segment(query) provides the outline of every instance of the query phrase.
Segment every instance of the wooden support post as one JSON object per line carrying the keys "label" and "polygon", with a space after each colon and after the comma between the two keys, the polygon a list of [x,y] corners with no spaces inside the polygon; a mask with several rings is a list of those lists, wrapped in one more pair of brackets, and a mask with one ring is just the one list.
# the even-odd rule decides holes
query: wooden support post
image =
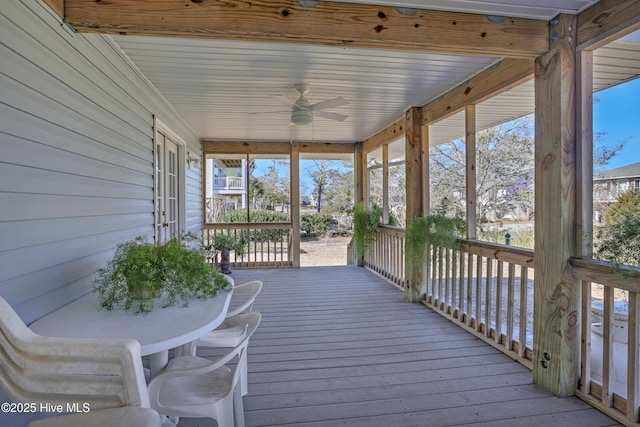
{"label": "wooden support post", "polygon": [[[422,109],[418,107],[411,107],[406,113],[405,117],[406,121],[405,132],[406,186],[406,228],[410,228],[413,220],[423,214],[423,192],[422,183],[423,167],[422,162],[423,158],[422,117]],[[405,286],[405,299],[410,302],[420,302],[426,292],[425,285],[423,281],[424,276],[421,262],[414,264],[411,253],[406,252],[406,259],[407,282]]]}
{"label": "wooden support post", "polygon": [[355,203],[364,202],[366,193],[366,184],[365,186],[366,178],[366,154],[363,150],[363,143],[356,143],[354,146],[354,173],[355,195]]}
{"label": "wooden support post", "polygon": [[382,146],[382,186],[383,198],[382,196],[383,204],[383,224],[389,225],[389,147],[387,143]]}
{"label": "wooden support post", "polygon": [[[592,258],[593,208],[593,61],[592,51],[582,51],[577,54],[576,59],[577,80],[576,91],[576,133],[577,172],[576,181],[576,217],[577,227],[576,238],[577,256],[583,258]],[[581,390],[586,395],[590,394],[591,376],[591,356],[589,351],[591,347],[591,310],[583,309],[581,315],[581,335],[582,343],[580,356],[581,364],[580,378]],[[584,281],[582,285],[582,300],[581,307],[586,308],[591,307],[591,283]]]}
{"label": "wooden support post", "polygon": [[[365,185],[366,181],[365,177],[366,171],[366,154],[363,150],[363,143],[359,142],[354,145],[354,165],[355,203],[364,203],[366,191]],[[355,261],[356,266],[362,267],[364,264],[364,255],[360,253]]]}
{"label": "wooden support post", "polygon": [[428,214],[430,210],[430,179],[429,146],[429,125],[422,125],[422,136],[421,140],[422,144],[421,162],[422,170],[421,177],[422,175],[422,215]]}
{"label": "wooden support post", "polygon": [[578,382],[580,345],[580,319],[581,289],[572,275],[569,260],[576,252],[576,209],[575,204],[576,156],[575,123],[576,105],[575,101],[576,73],[575,62],[576,16],[560,15],[551,22],[551,51],[535,60],[535,95],[536,99],[535,132],[535,213],[535,261],[536,283],[534,294],[533,376],[535,382],[559,397],[574,395]]}
{"label": "wooden support post", "polygon": [[467,239],[477,239],[476,224],[476,195],[477,191],[476,186],[476,105],[467,105],[465,108],[465,116],[466,172],[466,211],[467,233]]}
{"label": "wooden support post", "polygon": [[292,268],[300,268],[300,183],[300,168],[299,155],[300,143],[293,143],[291,147],[290,164],[290,181],[291,219],[292,225],[291,254]]}

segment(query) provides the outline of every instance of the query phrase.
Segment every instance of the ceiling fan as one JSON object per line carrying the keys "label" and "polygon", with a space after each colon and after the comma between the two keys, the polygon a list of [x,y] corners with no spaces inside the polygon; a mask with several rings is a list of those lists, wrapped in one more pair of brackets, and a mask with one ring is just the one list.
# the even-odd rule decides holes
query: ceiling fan
{"label": "ceiling fan", "polygon": [[315,117],[320,117],[332,120],[343,121],[348,118],[348,115],[324,111],[323,110],[347,105],[348,101],[341,97],[334,98],[324,101],[312,104],[306,99],[305,95],[309,90],[310,86],[306,83],[298,83],[293,86],[300,94],[298,98],[295,102],[282,95],[274,97],[286,105],[291,106],[291,111],[290,124],[296,126],[309,124],[313,122]]}

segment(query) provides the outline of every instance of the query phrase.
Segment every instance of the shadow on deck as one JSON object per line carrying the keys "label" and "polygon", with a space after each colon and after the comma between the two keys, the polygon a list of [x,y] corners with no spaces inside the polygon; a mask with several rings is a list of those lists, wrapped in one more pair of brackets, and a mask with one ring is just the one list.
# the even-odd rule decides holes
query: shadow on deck
{"label": "shadow on deck", "polygon": [[[263,322],[252,338],[249,348],[249,394],[244,398],[246,426],[438,426],[468,425],[479,426],[577,426],[581,427],[619,425],[615,421],[576,398],[556,398],[532,383],[531,371],[424,306],[404,302],[402,293],[379,277],[362,268],[339,266],[264,270],[235,270],[232,276],[237,284],[253,279],[262,279],[265,286],[254,307],[263,314]],[[182,419],[179,427],[216,424],[211,421]]]}

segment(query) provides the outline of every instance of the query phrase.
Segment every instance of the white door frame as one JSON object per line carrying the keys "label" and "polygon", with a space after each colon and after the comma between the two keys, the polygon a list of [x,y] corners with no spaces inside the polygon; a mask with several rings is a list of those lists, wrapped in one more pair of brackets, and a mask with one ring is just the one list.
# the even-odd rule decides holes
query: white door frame
{"label": "white door frame", "polygon": [[[165,124],[154,115],[154,133],[153,154],[154,174],[153,172],[154,188],[154,195],[153,199],[154,207],[154,236],[155,242],[165,238],[164,233],[159,232],[163,219],[160,214],[164,207],[158,208],[158,189],[160,185],[164,186],[164,182],[158,182],[158,159],[165,160],[166,152],[166,146],[162,145],[163,153],[157,153],[159,142],[162,137],[160,133],[177,145],[177,217],[177,228],[176,232],[179,233],[185,230],[186,222],[186,173],[185,166],[186,158],[185,149],[186,145],[185,141],[174,132]],[[163,165],[163,171],[165,177],[166,175]]]}

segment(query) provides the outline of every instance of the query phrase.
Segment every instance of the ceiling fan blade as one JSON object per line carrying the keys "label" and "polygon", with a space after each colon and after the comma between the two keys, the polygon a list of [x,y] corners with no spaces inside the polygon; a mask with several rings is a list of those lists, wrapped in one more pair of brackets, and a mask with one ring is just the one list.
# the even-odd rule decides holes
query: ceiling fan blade
{"label": "ceiling fan blade", "polygon": [[343,121],[345,120],[350,116],[346,115],[337,113],[321,111],[314,111],[314,116],[321,117],[329,119],[339,121]]}
{"label": "ceiling fan blade", "polygon": [[283,95],[270,95],[275,99],[288,106],[292,107],[297,106],[295,102],[293,101],[292,101]]}
{"label": "ceiling fan blade", "polygon": [[308,110],[309,109],[315,112],[316,111],[343,106],[348,104],[348,101],[341,97],[334,98],[314,104],[308,106]]}
{"label": "ceiling fan blade", "polygon": [[289,110],[285,110],[281,111],[272,111],[254,112],[248,112],[249,115],[255,115],[274,114],[289,114],[292,112]]}

